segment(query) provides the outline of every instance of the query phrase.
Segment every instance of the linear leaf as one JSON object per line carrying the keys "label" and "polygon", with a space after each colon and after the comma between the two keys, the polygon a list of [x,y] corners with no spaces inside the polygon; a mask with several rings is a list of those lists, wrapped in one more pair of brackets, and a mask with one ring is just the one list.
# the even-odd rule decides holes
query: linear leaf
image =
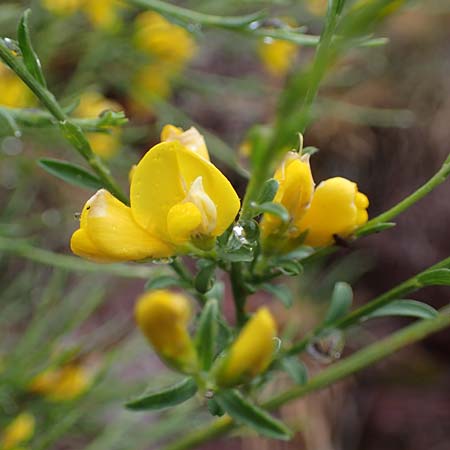
{"label": "linear leaf", "polygon": [[219,311],[217,299],[210,299],[204,307],[200,316],[198,327],[195,339],[195,342],[201,367],[205,370],[209,370],[213,361],[215,353],[215,346],[218,329],[218,313]]}
{"label": "linear leaf", "polygon": [[324,321],[324,325],[328,325],[332,323],[345,315],[349,309],[352,303],[353,298],[353,294],[351,286],[347,283],[343,282],[337,282],[334,287],[331,299],[331,302]]}
{"label": "linear leaf", "polygon": [[292,434],[285,424],[271,416],[268,412],[252,403],[246,399],[236,390],[227,390],[217,394],[215,398],[220,407],[239,423],[246,425],[254,429],[260,434],[273,439],[288,440],[291,438]]}
{"label": "linear leaf", "polygon": [[394,301],[387,305],[383,306],[364,317],[362,320],[372,319],[377,317],[396,316],[414,317],[424,319],[430,319],[435,317],[439,314],[438,311],[431,306],[425,303],[414,300],[402,300],[404,299]]}
{"label": "linear leaf", "polygon": [[434,269],[418,275],[418,279],[421,284],[426,285],[450,285],[450,269],[443,268],[441,269]]}
{"label": "linear leaf", "polygon": [[126,403],[125,405],[127,409],[136,410],[153,410],[171,407],[182,403],[195,395],[197,391],[197,386],[195,382],[192,378],[188,377],[177,383],[165,389],[148,393]]}
{"label": "linear leaf", "polygon": [[23,14],[19,22],[17,33],[19,46],[22,53],[24,63],[30,73],[43,87],[46,87],[46,82],[42,70],[40,61],[32,46],[28,24],[28,18],[31,10],[27,9]]}
{"label": "linear leaf", "polygon": [[255,215],[258,215],[264,213],[268,213],[276,216],[280,218],[284,222],[288,222],[290,217],[289,213],[286,208],[282,205],[278,203],[268,202],[264,202],[266,203],[258,204],[256,203],[252,205]]}
{"label": "linear leaf", "polygon": [[96,190],[103,187],[101,180],[96,175],[92,174],[82,167],[80,166],[66,161],[48,158],[43,158],[38,160],[38,165],[49,173],[56,177],[61,179],[67,183],[86,188]]}

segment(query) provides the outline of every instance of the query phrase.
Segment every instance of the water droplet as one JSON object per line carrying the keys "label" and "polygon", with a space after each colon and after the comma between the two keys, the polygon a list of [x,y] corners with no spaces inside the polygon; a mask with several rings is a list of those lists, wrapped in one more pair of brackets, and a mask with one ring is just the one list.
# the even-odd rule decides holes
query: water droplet
{"label": "water droplet", "polygon": [[261,26],[261,22],[259,21],[254,21],[252,22],[248,25],[248,26],[250,30],[255,30],[257,29]]}
{"label": "water droplet", "polygon": [[[20,154],[23,150],[23,145],[22,141],[17,137],[20,137],[16,135],[15,137],[11,136],[9,136],[3,139],[1,145],[2,152],[9,156],[15,156]],[[15,134],[18,132],[20,135],[20,131],[16,131]]]}
{"label": "water droplet", "polygon": [[240,225],[235,225],[232,230],[234,237],[243,245],[245,245],[249,243],[246,237],[244,228]]}
{"label": "water droplet", "polygon": [[337,330],[330,330],[314,339],[312,343],[308,347],[308,353],[315,359],[321,363],[328,364],[340,358],[345,344],[343,331],[335,329]]}
{"label": "water droplet", "polygon": [[158,258],[160,259],[155,259],[151,261],[155,264],[160,264],[160,265],[164,264],[168,264],[174,261],[175,258]]}
{"label": "water droplet", "polygon": [[276,354],[277,353],[280,351],[282,344],[282,340],[278,337],[277,336],[273,338],[275,345],[274,353]]}

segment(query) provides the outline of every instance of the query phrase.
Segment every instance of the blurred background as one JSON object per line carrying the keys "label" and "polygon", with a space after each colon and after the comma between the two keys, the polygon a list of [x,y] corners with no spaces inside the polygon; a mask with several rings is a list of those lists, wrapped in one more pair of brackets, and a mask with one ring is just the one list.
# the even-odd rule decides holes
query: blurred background
{"label": "blurred background", "polygon": [[[0,430],[4,429],[0,449],[18,449],[5,438],[8,425],[18,417],[21,430],[29,431],[28,443],[19,447],[62,450],[153,449],[211,419],[199,398],[162,413],[137,413],[125,410],[124,402],[147,388],[163,386],[177,377],[167,371],[135,329],[132,313],[134,302],[149,278],[169,271],[165,265],[97,266],[70,256],[68,242],[77,225],[77,216],[90,193],[52,177],[35,163],[39,157],[54,157],[81,163],[80,158],[68,147],[45,113],[28,116],[19,109],[40,107],[29,91],[8,69],[0,65]],[[15,38],[18,19],[26,8],[32,8],[31,35],[52,92],[74,117],[95,119],[104,110],[124,111],[130,122],[107,133],[88,133],[93,150],[106,160],[125,188],[130,168],[157,141],[162,125],[197,126],[205,135],[213,161],[221,168],[242,196],[245,189],[250,149],[245,138],[252,125],[272,123],[279,94],[292,73],[308,65],[315,49],[218,29],[186,28],[155,13],[145,12],[122,1],[51,0],[5,1],[0,2],[0,35]],[[413,191],[437,171],[450,150],[450,2],[443,0],[410,2],[380,23],[376,35],[389,38],[388,45],[350,50],[334,64],[324,81],[314,112],[314,121],[305,134],[305,145],[321,149],[311,160],[316,183],[339,174],[355,181],[372,202],[368,213],[374,217]],[[450,448],[450,332],[442,332],[335,386],[284,407],[280,413],[297,434],[291,443],[271,441],[246,434],[209,443],[203,449],[408,450],[445,450]],[[300,336],[320,319],[335,281],[348,281],[354,286],[357,303],[363,303],[450,254],[450,185],[445,183],[399,218],[395,228],[359,241],[327,261],[310,268],[301,278],[289,281],[297,294],[295,305],[288,313],[268,296],[254,296],[253,303],[267,301],[292,336]],[[227,1],[190,0],[177,3],[194,10],[223,15],[236,15],[267,8],[272,17],[292,27],[307,27],[307,33],[320,34],[326,2],[321,0]],[[379,318],[349,334],[345,352],[361,347],[406,324],[408,319]],[[448,303],[448,290],[428,287],[413,296],[438,308]],[[312,375],[331,361],[306,354],[302,359]],[[280,376],[268,390],[286,386],[291,382]]]}

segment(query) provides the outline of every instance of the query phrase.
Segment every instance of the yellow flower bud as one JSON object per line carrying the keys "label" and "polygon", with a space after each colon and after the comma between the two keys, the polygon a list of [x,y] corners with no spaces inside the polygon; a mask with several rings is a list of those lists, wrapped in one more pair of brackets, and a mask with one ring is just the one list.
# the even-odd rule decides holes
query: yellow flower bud
{"label": "yellow flower bud", "polygon": [[91,377],[88,371],[83,367],[79,365],[68,365],[61,368],[49,369],[37,375],[30,384],[29,391],[42,395],[49,401],[58,402],[69,401],[78,397],[87,390],[91,383]]}
{"label": "yellow flower bud", "polygon": [[154,63],[145,65],[138,70],[135,74],[132,83],[134,100],[136,101],[138,110],[143,106],[147,106],[148,101],[153,101],[156,99],[163,99],[168,98],[171,94],[171,87],[170,82],[176,72],[171,67],[164,64],[156,64]]}
{"label": "yellow flower bud", "polygon": [[68,15],[72,14],[77,11],[85,0],[42,0],[43,6],[49,11],[54,14],[63,15]]}
{"label": "yellow flower bud", "polygon": [[279,40],[275,40],[271,38],[265,38],[260,44],[258,48],[258,54],[266,70],[271,74],[277,77],[284,77],[293,65],[298,49],[297,45],[291,42]]}
{"label": "yellow flower bud", "polygon": [[0,448],[3,450],[14,450],[21,444],[31,439],[34,433],[35,427],[35,420],[32,414],[24,412],[18,416],[10,423],[5,428],[0,439]]}
{"label": "yellow flower bud", "polygon": [[136,29],[134,39],[136,46],[141,50],[149,53],[161,61],[178,67],[184,65],[193,55],[195,51],[195,43],[191,36],[185,29],[168,21],[161,15],[155,12],[149,11],[138,15],[135,24]]}
{"label": "yellow flower bud", "polygon": [[276,324],[270,312],[267,308],[264,307],[259,309],[243,328],[238,337],[229,350],[228,354],[218,364],[216,375],[216,380],[219,386],[231,386],[242,383],[264,372],[272,361],[275,345],[274,341],[277,331]]}
{"label": "yellow flower bud", "polygon": [[85,0],[82,5],[84,12],[93,26],[105,30],[112,30],[120,26],[118,11],[120,4],[120,2],[116,0]]}
{"label": "yellow flower bud", "polygon": [[368,219],[367,209],[369,204],[369,200],[363,193],[359,192],[356,183],[341,177],[336,177],[324,181],[319,184],[316,189],[310,206],[303,217],[297,225],[302,230],[309,230],[305,240],[305,245],[318,246],[324,246],[331,245],[334,241],[334,234],[343,237],[348,237],[359,227],[366,223]]}
{"label": "yellow flower bud", "polygon": [[279,182],[279,187],[273,201],[282,205],[286,208],[290,216],[290,223],[284,227],[280,218],[271,214],[265,214],[261,223],[261,231],[263,239],[273,234],[285,234],[289,238],[294,238],[300,235],[301,231],[298,226],[298,224],[308,208],[312,198],[314,190],[314,182],[311,171],[309,161],[309,155],[301,155],[295,152],[288,152],[281,165],[275,173],[274,178]]}
{"label": "yellow flower bud", "polygon": [[194,372],[197,368],[197,355],[187,329],[189,321],[191,317],[191,308],[189,300],[183,295],[174,293],[166,290],[158,290],[144,294],[138,299],[135,309],[135,317],[138,325],[143,334],[144,334],[160,357],[169,365],[183,372],[190,373]]}

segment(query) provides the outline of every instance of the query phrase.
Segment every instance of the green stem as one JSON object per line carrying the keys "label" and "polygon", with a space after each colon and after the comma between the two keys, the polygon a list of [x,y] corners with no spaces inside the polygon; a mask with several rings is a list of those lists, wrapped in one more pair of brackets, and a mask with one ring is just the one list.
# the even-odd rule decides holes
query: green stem
{"label": "green stem", "polygon": [[[52,93],[46,89],[29,73],[27,69],[13,53],[11,52],[2,39],[0,39],[0,58],[15,72],[47,109],[58,122],[66,138],[80,154],[89,164],[101,180],[104,186],[115,196],[124,203],[128,203],[128,199],[123,193],[121,189],[111,175],[110,171],[103,162],[92,150],[80,127],[75,123],[70,120],[58,103]],[[67,133],[70,126],[71,136]]]}
{"label": "green stem", "polygon": [[381,223],[388,222],[413,205],[428,194],[447,179],[450,174],[450,153],[449,155],[444,163],[437,173],[432,176],[427,182],[410,195],[388,210],[372,219],[356,231],[355,235],[357,236],[364,233],[366,229]]}
{"label": "green stem", "polygon": [[351,312],[344,317],[326,326],[320,326],[306,335],[300,341],[296,343],[283,354],[286,355],[294,355],[303,352],[315,337],[319,336],[325,329],[335,328],[344,329],[355,324],[372,312],[387,304],[392,300],[399,299],[406,294],[413,292],[425,286],[420,280],[421,275],[432,270],[450,267],[450,257],[428,268],[381,295],[373,300]]}
{"label": "green stem", "polygon": [[243,283],[242,273],[243,267],[242,263],[232,263],[230,276],[236,315],[236,320],[239,327],[243,326],[247,320],[247,315],[245,310],[245,306],[247,297],[247,291]]}
{"label": "green stem", "polygon": [[55,253],[35,247],[25,241],[16,239],[11,239],[0,237],[0,252],[15,255],[42,264],[67,270],[91,273],[112,275],[127,278],[131,278],[148,279],[155,275],[155,269],[150,267],[139,265],[131,265],[118,263],[112,264],[98,264],[83,260],[77,257]]}
{"label": "green stem", "polygon": [[[375,363],[408,345],[412,344],[432,334],[450,326],[450,310],[447,306],[436,318],[419,321],[363,349],[343,360],[331,366],[309,380],[307,384],[290,389],[268,400],[262,405],[269,410],[274,410],[285,404],[328,386]],[[192,433],[165,448],[165,450],[190,450],[233,429],[236,425],[230,417],[225,416],[209,425]]]}

